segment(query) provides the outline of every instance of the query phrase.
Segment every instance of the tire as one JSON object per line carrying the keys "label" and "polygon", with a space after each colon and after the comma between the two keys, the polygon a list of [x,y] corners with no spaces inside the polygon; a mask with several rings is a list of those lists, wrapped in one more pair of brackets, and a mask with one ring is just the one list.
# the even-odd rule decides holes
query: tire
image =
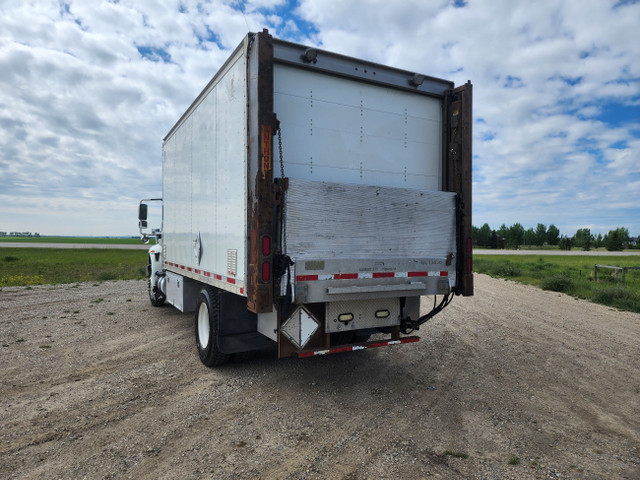
{"label": "tire", "polygon": [[229,361],[230,355],[220,352],[218,345],[218,334],[220,317],[218,291],[210,287],[205,287],[200,292],[196,309],[194,323],[195,329],[196,345],[201,362],[208,367],[213,367],[223,365]]}
{"label": "tire", "polygon": [[154,293],[153,288],[151,282],[151,278],[148,278],[148,291],[151,304],[155,307],[161,307],[165,305],[166,296],[160,291],[157,288]]}

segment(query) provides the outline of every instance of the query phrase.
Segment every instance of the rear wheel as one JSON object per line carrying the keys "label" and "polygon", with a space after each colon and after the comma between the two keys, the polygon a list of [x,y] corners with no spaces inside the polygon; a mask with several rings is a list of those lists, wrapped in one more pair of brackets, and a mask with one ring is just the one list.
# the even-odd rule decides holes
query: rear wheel
{"label": "rear wheel", "polygon": [[204,365],[211,367],[218,366],[228,362],[230,356],[221,352],[218,347],[218,339],[219,323],[220,317],[218,291],[210,287],[202,288],[199,297],[195,317],[195,329],[196,343],[200,359]]}

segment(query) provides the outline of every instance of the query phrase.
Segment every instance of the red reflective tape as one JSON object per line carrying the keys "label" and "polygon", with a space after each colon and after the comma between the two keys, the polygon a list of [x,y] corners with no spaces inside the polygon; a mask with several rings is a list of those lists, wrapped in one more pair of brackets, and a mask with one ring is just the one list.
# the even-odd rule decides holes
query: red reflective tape
{"label": "red reflective tape", "polygon": [[352,347],[348,346],[350,347],[331,348],[330,351],[330,353],[334,353],[349,352],[353,351]]}
{"label": "red reflective tape", "polygon": [[421,339],[418,337],[412,337],[408,338],[402,339],[399,341],[402,343],[412,343],[417,342]]}
{"label": "red reflective tape", "polygon": [[419,277],[428,276],[428,272],[424,271],[426,272],[408,272],[408,277]]}
{"label": "red reflective tape", "polygon": [[313,281],[318,280],[318,276],[317,274],[315,275],[300,275],[296,276],[296,281]]}
{"label": "red reflective tape", "polygon": [[[165,264],[169,266],[173,266],[177,268],[198,274],[208,278],[213,278],[220,281],[224,281],[227,283],[234,285],[238,285],[238,280],[234,278],[224,277],[224,276],[201,270],[196,268],[183,266],[176,263],[170,262],[165,262]],[[240,287],[240,293],[243,294],[244,292],[244,288]]]}
{"label": "red reflective tape", "polygon": [[418,342],[420,341],[420,337],[408,337],[398,340],[393,340],[378,342],[374,342],[363,345],[355,345],[325,349],[310,351],[300,352],[296,355],[300,358],[303,358],[334,353],[358,351],[364,349],[388,346],[393,345]]}
{"label": "red reflective tape", "polygon": [[346,279],[356,279],[358,278],[358,274],[356,273],[349,273],[345,274],[336,274],[334,275],[334,279],[339,280]]}
{"label": "red reflective tape", "polygon": [[374,278],[392,278],[395,276],[395,272],[376,272],[372,274],[373,279]]}
{"label": "red reflective tape", "polygon": [[448,272],[446,271],[440,271],[439,274],[440,272],[440,276],[446,276],[444,277],[448,276]]}

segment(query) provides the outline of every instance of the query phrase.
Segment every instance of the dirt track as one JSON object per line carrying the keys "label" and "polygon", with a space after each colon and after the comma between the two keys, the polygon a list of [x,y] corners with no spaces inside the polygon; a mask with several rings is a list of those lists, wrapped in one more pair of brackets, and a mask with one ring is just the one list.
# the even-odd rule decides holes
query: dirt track
{"label": "dirt track", "polygon": [[[389,478],[515,478],[640,478],[640,315],[621,312],[554,293],[476,275],[476,297],[455,299],[449,308],[421,329],[421,343],[300,360],[275,360],[273,352],[261,353],[214,371],[201,366],[195,350],[191,314],[182,314],[171,308],[154,309],[147,304],[145,282],[135,281],[26,288],[4,288],[0,293],[0,399],[0,478]],[[520,464],[508,464],[515,455]],[[463,459],[448,453],[469,455]]]}

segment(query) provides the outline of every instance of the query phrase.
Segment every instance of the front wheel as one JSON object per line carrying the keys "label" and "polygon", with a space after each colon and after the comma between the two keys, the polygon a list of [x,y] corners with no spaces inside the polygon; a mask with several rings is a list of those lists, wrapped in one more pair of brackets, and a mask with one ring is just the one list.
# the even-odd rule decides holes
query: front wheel
{"label": "front wheel", "polygon": [[209,287],[202,289],[199,295],[195,318],[195,329],[196,343],[200,359],[204,365],[211,367],[218,366],[228,362],[230,356],[221,352],[218,347],[218,334],[220,317],[218,291]]}
{"label": "front wheel", "polygon": [[166,296],[159,290],[157,286],[153,286],[151,282],[151,278],[148,278],[148,291],[151,304],[155,307],[160,307],[165,304]]}

